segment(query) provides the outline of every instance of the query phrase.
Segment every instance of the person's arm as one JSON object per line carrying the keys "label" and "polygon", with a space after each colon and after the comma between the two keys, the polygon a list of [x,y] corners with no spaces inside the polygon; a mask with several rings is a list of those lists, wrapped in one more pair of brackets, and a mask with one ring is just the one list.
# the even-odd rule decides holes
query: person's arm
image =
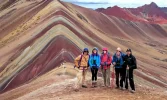
{"label": "person's arm", "polygon": [[122,53],[122,56],[125,57],[127,55],[124,53]]}
{"label": "person's arm", "polygon": [[100,56],[100,61],[101,61],[100,63],[103,67],[104,65],[104,63],[102,59],[103,59],[103,55]]}
{"label": "person's arm", "polygon": [[112,59],[110,55],[109,58],[107,62],[107,65],[111,65],[112,61]]}
{"label": "person's arm", "polygon": [[114,56],[112,58],[112,63],[115,67],[116,64],[116,61],[114,60],[116,60]]}
{"label": "person's arm", "polygon": [[137,68],[137,64],[136,59],[133,55],[133,63],[132,68],[136,69]]}
{"label": "person's arm", "polygon": [[81,55],[79,55],[79,56],[75,58],[74,62],[76,67],[79,67],[79,62],[81,58]]}
{"label": "person's arm", "polygon": [[91,69],[92,67],[92,57],[90,55],[89,60],[89,65]]}
{"label": "person's arm", "polygon": [[99,68],[100,67],[100,63],[101,61],[100,56],[98,56],[97,63],[97,67]]}

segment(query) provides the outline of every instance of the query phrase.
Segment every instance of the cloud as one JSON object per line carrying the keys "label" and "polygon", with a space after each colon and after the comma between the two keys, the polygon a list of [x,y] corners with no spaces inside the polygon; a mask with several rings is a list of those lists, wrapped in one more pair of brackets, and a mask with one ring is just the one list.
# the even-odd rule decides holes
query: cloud
{"label": "cloud", "polygon": [[151,2],[155,2],[158,6],[163,7],[167,7],[167,3],[166,0],[62,0],[64,1],[71,2],[75,4],[79,4],[78,5],[90,8],[98,8],[102,7],[105,8],[110,6],[114,6],[117,5],[121,7],[136,7],[141,6],[145,4],[150,4]]}

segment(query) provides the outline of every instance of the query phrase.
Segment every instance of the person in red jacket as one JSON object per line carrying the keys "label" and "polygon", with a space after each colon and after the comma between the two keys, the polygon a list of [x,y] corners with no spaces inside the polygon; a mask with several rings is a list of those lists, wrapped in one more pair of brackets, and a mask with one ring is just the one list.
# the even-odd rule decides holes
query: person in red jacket
{"label": "person in red jacket", "polygon": [[101,55],[101,68],[103,76],[104,82],[104,86],[110,87],[110,67],[112,60],[112,59],[108,51],[108,48],[103,48],[103,53]]}

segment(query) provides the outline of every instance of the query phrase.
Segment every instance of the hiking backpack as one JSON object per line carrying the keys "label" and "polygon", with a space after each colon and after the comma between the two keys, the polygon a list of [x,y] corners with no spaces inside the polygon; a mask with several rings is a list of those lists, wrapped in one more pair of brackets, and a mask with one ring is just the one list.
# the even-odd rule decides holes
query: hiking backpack
{"label": "hiking backpack", "polygon": [[[82,61],[83,54],[82,54],[78,63],[78,64],[80,68],[81,59]],[[88,61],[88,68],[89,66],[89,59]],[[76,65],[73,67],[76,68]],[[89,57],[90,59],[90,54]]]}

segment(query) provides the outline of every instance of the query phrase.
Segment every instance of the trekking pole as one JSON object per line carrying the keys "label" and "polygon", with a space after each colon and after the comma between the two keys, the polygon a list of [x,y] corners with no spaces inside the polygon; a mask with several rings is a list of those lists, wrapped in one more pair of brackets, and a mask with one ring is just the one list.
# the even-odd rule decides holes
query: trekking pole
{"label": "trekking pole", "polygon": [[114,66],[111,74],[111,80],[112,78],[111,83],[111,88],[114,88],[114,81],[115,77]]}
{"label": "trekking pole", "polygon": [[[129,73],[129,69],[126,69],[126,75],[125,84],[125,88],[127,86],[128,86]],[[129,87],[127,87],[127,88],[128,88]]]}

